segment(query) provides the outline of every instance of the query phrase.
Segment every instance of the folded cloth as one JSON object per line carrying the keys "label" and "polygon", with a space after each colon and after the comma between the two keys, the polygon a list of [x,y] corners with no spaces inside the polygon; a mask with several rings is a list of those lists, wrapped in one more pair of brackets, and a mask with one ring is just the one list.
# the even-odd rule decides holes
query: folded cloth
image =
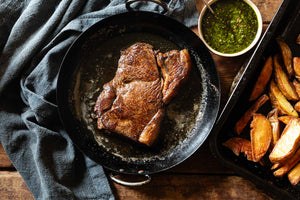
{"label": "folded cloth", "polygon": [[[19,172],[33,195],[37,199],[114,199],[110,186],[102,166],[91,160],[75,146],[63,128],[58,116],[55,91],[59,67],[64,55],[71,44],[79,34],[98,21],[106,17],[123,12],[127,12],[124,0],[21,0],[17,1],[7,0],[2,0],[0,4],[0,124],[0,140],[7,154],[15,167]],[[171,0],[168,4],[171,9],[166,13],[188,26],[196,25],[198,16],[194,0]],[[160,6],[149,3],[140,2],[137,7],[155,12],[161,12]]]}

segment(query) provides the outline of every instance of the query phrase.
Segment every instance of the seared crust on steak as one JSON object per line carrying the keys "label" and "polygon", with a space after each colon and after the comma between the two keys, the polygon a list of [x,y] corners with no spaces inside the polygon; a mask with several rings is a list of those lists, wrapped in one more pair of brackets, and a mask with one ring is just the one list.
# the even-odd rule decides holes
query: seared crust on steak
{"label": "seared crust on steak", "polygon": [[165,106],[176,94],[180,85],[188,76],[191,66],[191,62],[187,50],[178,51],[174,50],[164,54],[156,52],[151,44],[141,43],[136,43],[125,50],[121,52],[121,56],[118,63],[118,68],[114,78],[103,86],[103,90],[100,94],[95,105],[94,111],[96,112],[98,120],[97,124],[99,129],[105,129],[120,134],[133,140],[150,146],[154,143],[159,133],[160,125],[164,115]]}

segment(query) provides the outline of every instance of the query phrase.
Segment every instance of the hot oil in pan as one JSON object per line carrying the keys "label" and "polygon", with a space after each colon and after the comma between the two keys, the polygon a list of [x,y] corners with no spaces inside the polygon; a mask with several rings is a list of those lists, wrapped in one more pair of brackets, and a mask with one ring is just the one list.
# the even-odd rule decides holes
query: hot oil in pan
{"label": "hot oil in pan", "polygon": [[97,129],[97,120],[93,118],[93,111],[96,100],[101,91],[104,84],[112,80],[116,72],[120,55],[120,51],[137,42],[145,42],[153,45],[155,49],[159,49],[162,53],[174,49],[180,49],[177,45],[162,37],[154,34],[146,33],[126,33],[126,34],[115,37],[103,42],[98,39],[94,36],[83,45],[77,63],[77,71],[74,75],[74,82],[72,88],[73,90],[71,99],[75,102],[71,105],[78,119],[85,125],[87,132],[94,136],[100,146],[110,153],[119,156],[123,159],[128,161],[142,158],[146,160],[156,159],[162,157],[189,137],[189,132],[194,125],[197,118],[199,119],[198,113],[200,109],[202,91],[200,75],[195,66],[192,67],[191,75],[178,94],[166,108],[166,114],[162,122],[158,141],[153,147],[149,148],[131,141],[114,134],[108,134],[106,131]]}

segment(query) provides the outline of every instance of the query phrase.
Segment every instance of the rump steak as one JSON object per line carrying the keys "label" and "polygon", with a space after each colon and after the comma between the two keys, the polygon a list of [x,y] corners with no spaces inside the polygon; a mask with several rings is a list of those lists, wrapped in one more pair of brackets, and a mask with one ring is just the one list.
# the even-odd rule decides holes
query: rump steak
{"label": "rump steak", "polygon": [[155,50],[152,45],[144,43],[137,43],[120,52],[122,53],[118,62],[118,68],[114,77],[110,82],[103,85],[103,90],[98,97],[94,109],[97,116],[97,123],[98,129],[105,129],[120,134],[133,140],[151,146],[159,135],[160,123],[163,119],[165,107],[176,94],[182,82],[187,79],[191,66],[191,62],[189,54],[186,49],[180,51],[173,50],[163,54]]}

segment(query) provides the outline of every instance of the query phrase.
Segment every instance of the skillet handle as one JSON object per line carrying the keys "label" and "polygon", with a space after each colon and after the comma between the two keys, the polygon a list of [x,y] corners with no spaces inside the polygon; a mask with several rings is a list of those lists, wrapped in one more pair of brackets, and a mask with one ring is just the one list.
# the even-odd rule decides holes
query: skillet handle
{"label": "skillet handle", "polygon": [[119,179],[119,177],[118,179],[112,171],[109,175],[112,180],[117,183],[121,185],[126,186],[133,187],[140,186],[150,183],[151,179],[151,176],[147,174],[146,174],[143,176],[147,179],[141,181],[135,182],[131,182]]}
{"label": "skillet handle", "polygon": [[168,7],[165,3],[160,0],[127,0],[126,2],[126,6],[127,10],[131,11],[134,9],[131,6],[131,4],[136,3],[134,2],[148,1],[155,3],[159,5],[163,8],[163,10],[161,14],[163,14],[167,12],[168,11]]}

